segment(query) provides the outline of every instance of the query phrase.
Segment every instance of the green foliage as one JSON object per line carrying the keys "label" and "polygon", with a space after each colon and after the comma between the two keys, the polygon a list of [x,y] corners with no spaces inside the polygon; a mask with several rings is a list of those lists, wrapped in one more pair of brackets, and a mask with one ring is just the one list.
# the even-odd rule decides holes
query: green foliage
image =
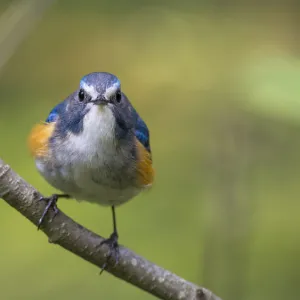
{"label": "green foliage", "polygon": [[251,68],[246,72],[245,81],[242,87],[246,85],[253,94],[248,100],[250,105],[255,109],[265,114],[272,115],[277,118],[283,119],[287,119],[287,121],[300,122],[300,91],[299,87],[300,79],[300,63],[299,58],[287,57],[284,55],[281,56],[265,58],[252,62]]}

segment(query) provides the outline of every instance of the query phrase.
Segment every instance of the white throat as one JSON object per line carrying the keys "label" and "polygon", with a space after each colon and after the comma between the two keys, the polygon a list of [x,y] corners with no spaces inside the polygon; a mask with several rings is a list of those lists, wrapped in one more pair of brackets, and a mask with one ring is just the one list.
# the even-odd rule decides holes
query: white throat
{"label": "white throat", "polygon": [[114,131],[115,125],[115,118],[110,108],[106,105],[101,105],[87,104],[92,106],[89,111],[84,117],[83,122],[83,131],[77,135],[70,134],[68,141],[69,147],[71,147],[70,151],[75,149],[81,153],[88,154],[92,155],[96,153],[100,153],[111,152],[115,146],[115,135]]}

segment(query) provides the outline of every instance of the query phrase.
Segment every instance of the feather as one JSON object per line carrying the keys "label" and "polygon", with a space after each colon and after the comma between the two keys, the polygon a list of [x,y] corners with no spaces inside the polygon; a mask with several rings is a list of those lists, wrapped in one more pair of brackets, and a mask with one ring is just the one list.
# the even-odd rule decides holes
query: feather
{"label": "feather", "polygon": [[150,187],[152,184],[154,180],[154,170],[152,166],[152,159],[151,154],[138,139],[136,139],[137,159],[138,185],[144,187]]}
{"label": "feather", "polygon": [[148,128],[146,124],[138,114],[136,111],[137,110],[134,110],[134,114],[136,119],[135,132],[135,134],[139,142],[145,147],[147,151],[151,153],[150,142],[150,136]]}
{"label": "feather", "polygon": [[47,155],[48,153],[48,148],[49,140],[53,133],[55,126],[55,122],[50,122],[52,123],[41,123],[36,125],[32,130],[28,139],[28,144],[31,154],[35,157],[42,157]]}

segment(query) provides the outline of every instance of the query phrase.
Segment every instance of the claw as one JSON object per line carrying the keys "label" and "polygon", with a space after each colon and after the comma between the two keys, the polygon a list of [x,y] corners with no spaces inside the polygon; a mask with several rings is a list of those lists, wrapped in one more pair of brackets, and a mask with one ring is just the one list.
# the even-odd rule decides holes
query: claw
{"label": "claw", "polygon": [[99,245],[100,247],[105,244],[109,247],[109,250],[106,262],[105,262],[101,268],[100,275],[101,275],[108,265],[108,263],[109,259],[113,257],[115,261],[115,265],[117,265],[119,261],[120,255],[118,240],[118,236],[117,232],[113,232],[109,238],[102,241]]}
{"label": "claw", "polygon": [[54,215],[51,221],[54,219],[57,214],[58,214],[59,210],[57,206],[57,202],[59,198],[68,198],[71,196],[64,194],[59,195],[57,194],[53,194],[52,196],[48,197],[42,197],[38,200],[41,201],[46,201],[47,203],[47,204],[41,217],[39,220],[37,228],[39,230],[44,220],[44,219],[48,212],[50,208],[52,208],[54,212]]}
{"label": "claw", "polygon": [[59,210],[58,209],[56,203],[58,199],[58,196],[54,194],[55,195],[53,195],[49,197],[42,197],[38,200],[41,201],[46,201],[47,203],[47,204],[41,217],[39,220],[37,229],[39,230],[44,220],[44,219],[48,212],[51,206],[53,208],[54,212],[54,217],[56,216]]}

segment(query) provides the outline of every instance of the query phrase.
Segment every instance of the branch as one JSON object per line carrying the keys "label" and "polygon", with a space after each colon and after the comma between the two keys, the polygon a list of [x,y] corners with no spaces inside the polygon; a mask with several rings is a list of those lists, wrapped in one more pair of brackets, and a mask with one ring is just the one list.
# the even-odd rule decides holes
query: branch
{"label": "branch", "polygon": [[[119,262],[115,267],[113,261],[108,265],[107,270],[111,274],[140,288],[161,299],[172,300],[222,300],[207,289],[197,286],[158,266],[137,255],[125,247],[120,246],[120,258]],[[57,244],[69,251],[75,254],[100,268],[106,260],[106,256],[109,250],[106,246],[98,247],[103,238],[83,227],[61,212],[51,221],[54,213],[50,210],[46,217],[44,224],[41,229],[49,238],[49,242]],[[17,210],[36,226],[46,204],[38,200],[42,195],[17,174],[6,164],[0,158],[0,197]]]}

